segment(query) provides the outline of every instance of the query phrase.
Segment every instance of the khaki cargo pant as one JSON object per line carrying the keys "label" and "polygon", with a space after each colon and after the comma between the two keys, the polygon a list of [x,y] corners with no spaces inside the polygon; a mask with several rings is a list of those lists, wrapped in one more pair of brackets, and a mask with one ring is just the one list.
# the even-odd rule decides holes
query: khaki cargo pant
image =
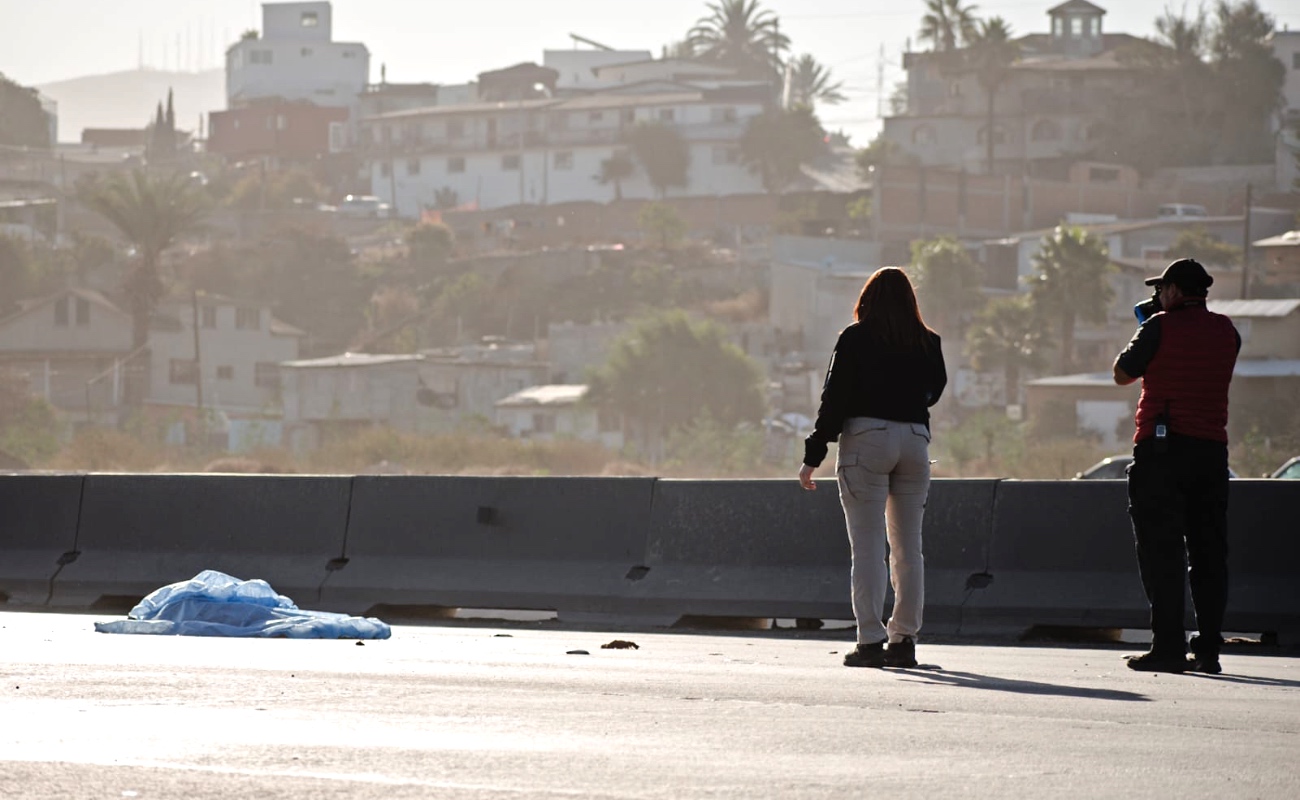
{"label": "khaki cargo pant", "polygon": [[[837,465],[837,476],[852,552],[852,604],[857,625],[857,643],[896,642],[905,636],[915,638],[922,625],[924,598],[924,560],[922,552],[922,523],[930,482],[930,463],[928,455],[930,433],[925,425],[864,417],[848,418],[841,433]],[[882,622],[887,578],[892,580],[895,597],[894,609],[887,626]],[[887,541],[890,566],[885,565]]]}

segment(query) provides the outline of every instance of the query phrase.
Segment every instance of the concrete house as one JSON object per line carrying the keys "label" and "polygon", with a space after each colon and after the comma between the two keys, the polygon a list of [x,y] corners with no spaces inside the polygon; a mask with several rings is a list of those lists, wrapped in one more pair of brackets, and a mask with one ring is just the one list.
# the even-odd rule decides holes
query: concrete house
{"label": "concrete house", "polygon": [[987,137],[993,136],[995,164],[1066,161],[1101,135],[1107,103],[1128,88],[1134,73],[1117,55],[1123,46],[1140,40],[1130,35],[1103,32],[1104,9],[1085,0],[1069,0],[1047,10],[1050,32],[1017,37],[1022,55],[995,96],[995,130],[987,131],[987,97],[973,70],[953,67],[943,53],[915,52],[903,55],[907,76],[907,107],[903,114],[884,119],[883,136],[923,165],[963,168],[973,172],[985,172]]}
{"label": "concrete house", "polygon": [[118,307],[102,294],[88,289],[70,288],[40,298],[24,301],[15,311],[0,319],[0,367],[13,370],[27,377],[33,395],[44,398],[56,408],[87,413],[112,411],[121,403],[123,394],[123,365],[132,353],[132,322],[130,314]]}
{"label": "concrete house", "polygon": [[623,439],[621,420],[582,402],[590,387],[580,384],[533,385],[495,403],[496,422],[514,437],[547,440],[566,437],[598,443],[612,450],[622,449]]}
{"label": "concrete house", "polygon": [[[150,337],[152,371],[148,401],[158,405],[195,405],[201,376],[204,408],[231,414],[280,414],[280,388],[279,363],[296,359],[304,332],[275,318],[268,307],[211,295],[200,295],[196,301],[164,303],[156,313]],[[195,304],[198,312],[197,339],[199,370],[195,365],[196,343]]]}

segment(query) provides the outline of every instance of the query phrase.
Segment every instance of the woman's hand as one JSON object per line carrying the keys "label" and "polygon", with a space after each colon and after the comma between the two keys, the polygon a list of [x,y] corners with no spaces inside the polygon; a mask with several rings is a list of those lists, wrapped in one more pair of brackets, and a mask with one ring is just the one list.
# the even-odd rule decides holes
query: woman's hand
{"label": "woman's hand", "polygon": [[817,488],[815,483],[812,478],[813,474],[815,468],[805,464],[801,466],[798,477],[800,485],[806,490],[814,490]]}

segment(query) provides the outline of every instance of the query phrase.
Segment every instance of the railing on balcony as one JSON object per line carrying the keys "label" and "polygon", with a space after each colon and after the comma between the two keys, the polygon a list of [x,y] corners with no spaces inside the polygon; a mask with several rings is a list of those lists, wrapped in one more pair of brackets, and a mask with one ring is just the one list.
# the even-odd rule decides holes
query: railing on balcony
{"label": "railing on balcony", "polygon": [[[363,132],[364,153],[398,156],[407,156],[431,153],[510,152],[521,149],[552,148],[626,144],[633,125],[620,128],[573,128],[524,131],[522,144],[519,131],[506,132],[489,135],[483,132],[476,132],[457,137],[425,135],[408,130],[391,143],[376,142],[372,131]],[[738,139],[744,130],[745,123],[741,121],[675,125],[675,129],[686,141],[730,141]]]}

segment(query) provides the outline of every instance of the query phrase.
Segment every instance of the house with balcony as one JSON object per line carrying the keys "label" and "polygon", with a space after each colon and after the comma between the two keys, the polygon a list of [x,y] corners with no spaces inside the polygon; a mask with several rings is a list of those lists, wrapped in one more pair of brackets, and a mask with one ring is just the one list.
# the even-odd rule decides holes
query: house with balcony
{"label": "house with balcony", "polygon": [[[767,99],[762,91],[743,86],[702,87],[641,83],[636,90],[599,91],[584,95],[555,92],[556,70],[520,64],[505,77],[479,76],[481,102],[394,111],[368,116],[361,125],[362,158],[376,196],[395,198],[399,215],[413,218],[439,198],[451,196],[484,210],[524,204],[544,205],[580,201],[608,202],[617,198],[648,199],[657,195],[639,166],[628,179],[603,184],[598,180],[604,161],[629,154],[628,135],[637,124],[656,122],[673,126],[688,143],[691,158],[688,187],[669,190],[672,197],[720,196],[763,193],[761,181],[740,163],[739,141],[749,119],[762,113]],[[511,90],[520,81],[528,82],[524,90]]]}
{"label": "house with balcony", "polygon": [[884,120],[883,137],[920,164],[985,173],[988,137],[993,137],[994,173],[1009,171],[1041,174],[1064,173],[1069,162],[1085,156],[1103,132],[1114,101],[1125,95],[1136,74],[1120,57],[1121,50],[1142,41],[1135,36],[1103,32],[1104,9],[1085,0],[1069,0],[1047,10],[1051,32],[1030,34],[1015,39],[1022,54],[994,95],[994,123],[989,131],[987,106],[989,97],[973,69],[962,64],[961,53],[915,52],[903,56],[907,77],[907,105],[904,113]]}

